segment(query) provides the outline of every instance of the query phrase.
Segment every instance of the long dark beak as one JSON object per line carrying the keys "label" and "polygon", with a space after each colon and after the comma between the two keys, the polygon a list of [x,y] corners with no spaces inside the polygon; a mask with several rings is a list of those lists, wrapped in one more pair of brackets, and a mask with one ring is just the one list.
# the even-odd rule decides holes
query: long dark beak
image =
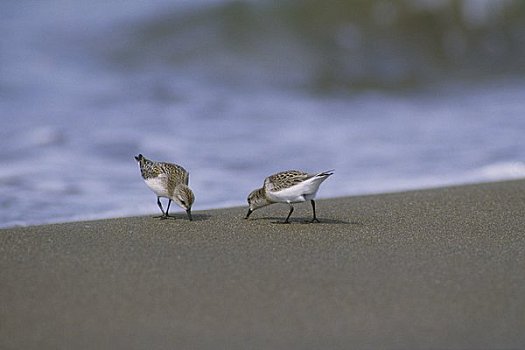
{"label": "long dark beak", "polygon": [[245,219],[248,219],[251,214],[251,213],[254,211],[249,208],[246,216]]}
{"label": "long dark beak", "polygon": [[187,209],[189,210],[186,210],[188,217],[189,221],[192,221],[191,209]]}

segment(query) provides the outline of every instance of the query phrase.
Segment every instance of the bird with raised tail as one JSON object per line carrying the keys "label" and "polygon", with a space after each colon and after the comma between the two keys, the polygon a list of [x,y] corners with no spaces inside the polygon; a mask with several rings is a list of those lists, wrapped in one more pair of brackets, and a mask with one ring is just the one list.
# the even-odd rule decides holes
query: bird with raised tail
{"label": "bird with raised tail", "polygon": [[[192,221],[191,208],[195,199],[193,192],[188,186],[189,182],[189,173],[181,166],[176,164],[164,162],[158,162],[150,160],[140,154],[134,157],[139,165],[142,177],[147,185],[157,196],[157,203],[162,213],[161,219],[166,219],[170,217],[169,210],[172,200],[186,211],[189,220]],[[166,210],[164,211],[160,198],[168,198],[168,204]]]}
{"label": "bird with raised tail", "polygon": [[319,222],[316,216],[315,197],[321,183],[333,174],[333,170],[312,174],[296,170],[288,170],[271,175],[265,179],[263,187],[255,190],[250,193],[247,199],[249,207],[245,220],[249,218],[253,211],[271,204],[278,203],[286,203],[290,205],[290,210],[284,222],[289,224],[289,219],[294,209],[293,204],[307,201],[311,202],[313,214],[312,222]]}

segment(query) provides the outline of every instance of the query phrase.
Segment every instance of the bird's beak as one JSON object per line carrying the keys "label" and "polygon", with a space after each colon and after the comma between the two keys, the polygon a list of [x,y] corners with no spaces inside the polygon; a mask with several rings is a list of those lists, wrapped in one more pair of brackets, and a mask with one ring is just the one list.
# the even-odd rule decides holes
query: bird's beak
{"label": "bird's beak", "polygon": [[188,217],[189,221],[192,221],[191,208],[186,210]]}
{"label": "bird's beak", "polygon": [[246,216],[245,219],[248,219],[249,217],[253,211],[253,210],[249,208]]}

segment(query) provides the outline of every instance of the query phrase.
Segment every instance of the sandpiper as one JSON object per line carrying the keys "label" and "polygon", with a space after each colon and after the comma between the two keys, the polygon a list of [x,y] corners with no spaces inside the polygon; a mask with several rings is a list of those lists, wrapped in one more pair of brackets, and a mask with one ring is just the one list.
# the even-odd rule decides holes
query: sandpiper
{"label": "sandpiper", "polygon": [[248,219],[252,212],[255,210],[274,203],[287,203],[291,207],[284,223],[289,223],[289,219],[294,209],[293,204],[310,200],[312,206],[313,214],[312,222],[319,222],[316,216],[315,202],[314,199],[321,183],[333,174],[333,170],[323,172],[315,174],[310,174],[302,171],[294,170],[288,170],[271,175],[265,179],[263,187],[255,190],[250,193],[247,199],[249,206],[248,212],[245,219]]}
{"label": "sandpiper", "polygon": [[[192,190],[188,187],[189,179],[189,172],[179,165],[165,162],[158,162],[150,160],[140,154],[134,157],[139,165],[142,176],[146,184],[157,196],[157,203],[162,213],[161,219],[166,219],[170,216],[168,212],[172,201],[173,201],[186,211],[189,220],[192,221],[191,208],[195,198]],[[169,199],[166,211],[164,211],[160,199],[161,197]]]}

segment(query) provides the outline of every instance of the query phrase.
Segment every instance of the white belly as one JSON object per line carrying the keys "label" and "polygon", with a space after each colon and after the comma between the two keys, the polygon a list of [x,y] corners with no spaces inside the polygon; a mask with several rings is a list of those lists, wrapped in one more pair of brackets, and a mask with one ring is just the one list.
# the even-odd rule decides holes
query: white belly
{"label": "white belly", "polygon": [[303,202],[309,200],[314,199],[318,190],[320,185],[327,177],[313,177],[302,182],[285,189],[278,191],[273,192],[269,190],[266,194],[270,200],[275,202],[294,203]]}
{"label": "white belly", "polygon": [[158,176],[160,177],[146,179],[144,180],[146,184],[157,196],[169,198],[169,196],[167,184],[167,179],[166,177]]}
{"label": "white belly", "polygon": [[283,190],[275,192],[268,192],[267,195],[269,199],[275,202],[293,203],[297,203],[306,201],[314,198],[317,192],[309,193],[305,193],[303,186],[300,185],[300,184]]}

